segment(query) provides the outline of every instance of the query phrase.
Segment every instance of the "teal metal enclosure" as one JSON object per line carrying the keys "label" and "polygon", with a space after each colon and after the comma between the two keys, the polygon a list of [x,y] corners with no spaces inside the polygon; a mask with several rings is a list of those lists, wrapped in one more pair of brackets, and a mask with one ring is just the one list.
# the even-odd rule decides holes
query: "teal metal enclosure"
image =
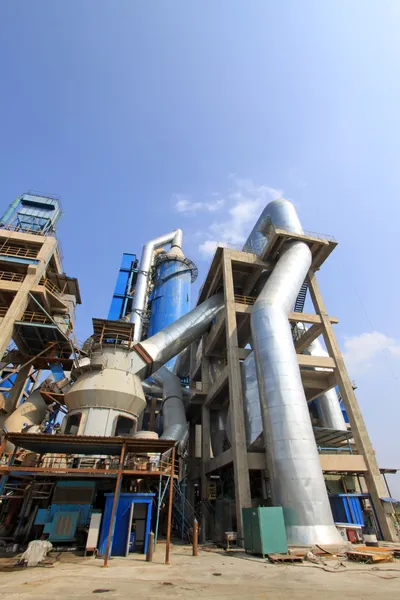
{"label": "teal metal enclosure", "polygon": [[243,516],[244,546],[246,551],[264,556],[268,554],[277,553],[287,553],[288,548],[287,543],[283,513],[282,507],[259,507],[257,508],[245,508],[241,511]]}

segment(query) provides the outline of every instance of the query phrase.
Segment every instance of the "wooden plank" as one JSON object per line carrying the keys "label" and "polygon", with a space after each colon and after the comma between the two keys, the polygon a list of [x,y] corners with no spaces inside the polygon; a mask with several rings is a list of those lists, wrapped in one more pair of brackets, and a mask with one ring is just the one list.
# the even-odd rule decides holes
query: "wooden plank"
{"label": "wooden plank", "polygon": [[295,555],[289,554],[282,554],[272,553],[274,554],[269,554],[267,555],[269,560],[273,563],[302,563],[303,561],[303,557]]}
{"label": "wooden plank", "polygon": [[393,552],[380,553],[376,552],[368,551],[362,551],[347,551],[346,555],[348,559],[353,561],[366,563],[389,562],[394,562]]}

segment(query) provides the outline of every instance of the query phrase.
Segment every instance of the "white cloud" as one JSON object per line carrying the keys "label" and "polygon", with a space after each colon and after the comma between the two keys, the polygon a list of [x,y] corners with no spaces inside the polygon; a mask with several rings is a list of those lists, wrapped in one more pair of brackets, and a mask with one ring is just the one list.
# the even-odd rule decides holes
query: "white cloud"
{"label": "white cloud", "polygon": [[201,255],[205,258],[207,258],[213,256],[217,247],[217,246],[221,246],[226,247],[226,243],[219,242],[215,240],[208,239],[206,240],[200,244],[198,248]]}
{"label": "white cloud", "polygon": [[[214,191],[203,201],[194,200],[190,195],[178,194],[173,195],[173,204],[176,212],[188,217],[202,213],[202,228],[192,232],[192,238],[199,239],[198,251],[203,258],[207,258],[213,255],[217,246],[231,245],[241,247],[247,238],[253,226],[257,220],[263,208],[272,200],[282,197],[282,190],[265,185],[256,185],[252,179],[240,178],[233,174],[228,177],[229,185],[228,191],[225,195]],[[224,207],[225,211],[218,213],[218,219],[216,213]],[[207,223],[207,216],[211,219]]]}
{"label": "white cloud", "polygon": [[400,357],[400,342],[390,337],[383,333],[377,331],[373,331],[356,336],[346,336],[344,340],[344,346],[345,350],[343,356],[348,370],[351,375],[363,373],[372,367],[374,362],[378,361],[379,355],[381,358],[394,357]]}
{"label": "white cloud", "polygon": [[213,194],[214,199],[210,202],[192,202],[190,196],[179,194],[174,194],[174,207],[177,212],[181,213],[194,214],[200,211],[211,212],[215,212],[219,210],[223,207],[224,203],[224,199],[217,198]]}
{"label": "white cloud", "polygon": [[250,179],[245,179],[239,178],[235,175],[231,175],[229,179],[232,187],[226,196],[225,205],[229,207],[225,219],[211,222],[205,234],[206,239],[199,246],[199,250],[202,255],[210,255],[215,249],[216,245],[216,240],[220,243],[227,243],[240,246],[244,243],[251,229],[251,227],[256,221],[261,211],[268,202],[282,196],[282,191],[265,185],[258,186]]}

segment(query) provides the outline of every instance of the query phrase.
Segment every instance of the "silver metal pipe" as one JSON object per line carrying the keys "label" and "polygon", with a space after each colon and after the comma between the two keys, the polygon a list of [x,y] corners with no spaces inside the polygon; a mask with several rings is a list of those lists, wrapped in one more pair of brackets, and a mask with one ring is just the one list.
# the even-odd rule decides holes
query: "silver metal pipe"
{"label": "silver metal pipe", "polygon": [[278,227],[297,233],[304,233],[294,205],[286,199],[281,198],[270,203],[265,207],[243,247],[243,251],[253,252],[260,255],[268,241],[268,224],[270,223]]}
{"label": "silver metal pipe", "polygon": [[[304,242],[289,241],[284,246],[273,271],[253,307],[251,321],[253,347],[256,364],[264,432],[274,505],[283,506],[288,544],[318,544],[341,543],[341,537],[334,524],[313,431],[288,317],[298,293],[311,265],[311,251]],[[264,212],[265,216],[279,214],[281,203],[284,218],[288,202],[277,201],[268,206]],[[300,223],[297,218],[298,226],[297,232],[302,232]],[[281,224],[277,218],[276,224]]]}
{"label": "silver metal pipe", "polygon": [[[317,407],[322,427],[343,431],[347,431],[347,426],[341,409],[337,392],[335,388],[330,389],[318,397]],[[303,353],[315,356],[319,356],[328,357],[329,355],[323,347],[319,339],[317,337]],[[318,367],[314,370],[331,371],[331,369],[326,369]]]}
{"label": "silver metal pipe", "polygon": [[245,360],[241,364],[242,385],[244,402],[245,424],[247,446],[250,447],[257,442],[257,448],[261,443],[261,447],[264,448],[264,440],[262,439],[263,427],[260,405],[260,401],[254,352],[251,352]]}
{"label": "silver metal pipe", "polygon": [[162,407],[163,423],[163,432],[160,439],[176,440],[182,447],[186,443],[188,436],[188,428],[184,406],[182,396],[182,389],[180,379],[165,367],[161,367],[157,372],[153,374],[153,378],[157,383],[163,387],[163,403]]}
{"label": "silver metal pipe", "polygon": [[223,294],[219,294],[209,298],[204,302],[182,317],[153,336],[142,342],[140,345],[154,361],[151,367],[151,372],[153,373],[207,331],[212,321],[216,316],[224,307],[224,301]]}
{"label": "silver metal pipe", "polygon": [[154,250],[168,243],[173,247],[181,248],[182,242],[182,231],[178,229],[169,233],[149,241],[144,246],[142,252],[136,284],[135,290],[132,303],[131,322],[135,324],[134,341],[140,341],[141,339],[143,324],[143,317],[146,306],[146,302],[148,290],[149,276]]}

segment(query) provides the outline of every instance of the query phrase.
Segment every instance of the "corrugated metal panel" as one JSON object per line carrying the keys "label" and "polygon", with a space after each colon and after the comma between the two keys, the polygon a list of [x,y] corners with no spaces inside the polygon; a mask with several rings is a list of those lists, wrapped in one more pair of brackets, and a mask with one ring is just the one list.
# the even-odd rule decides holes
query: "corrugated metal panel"
{"label": "corrugated metal panel", "polygon": [[346,523],[364,526],[364,516],[362,511],[360,498],[357,496],[343,494],[329,497],[334,521],[340,523]]}

